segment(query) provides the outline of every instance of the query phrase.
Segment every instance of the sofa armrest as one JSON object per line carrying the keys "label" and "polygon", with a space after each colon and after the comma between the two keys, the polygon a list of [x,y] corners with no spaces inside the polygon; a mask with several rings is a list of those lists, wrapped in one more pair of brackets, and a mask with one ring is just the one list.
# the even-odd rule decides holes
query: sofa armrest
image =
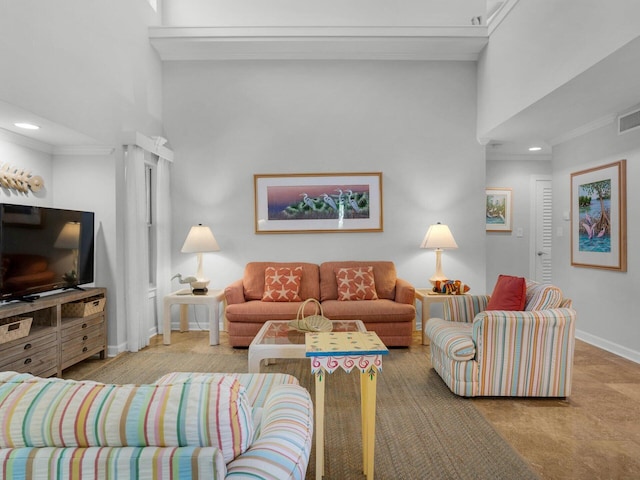
{"label": "sofa armrest", "polygon": [[396,281],[395,302],[400,303],[413,305],[415,301],[415,289],[413,285],[407,281],[397,277]]}
{"label": "sofa armrest", "polygon": [[[313,403],[307,390],[297,385],[282,385],[273,388],[269,397],[265,403],[258,435],[248,450],[227,464],[227,477],[258,478],[270,480],[304,479],[310,455],[313,433]],[[265,459],[268,459],[269,468],[265,470]]]}
{"label": "sofa armrest", "polygon": [[226,287],[224,292],[227,305],[232,304],[243,303],[246,301],[244,295],[243,279],[238,279]]}
{"label": "sofa armrest", "polygon": [[476,316],[473,323],[473,338],[477,350],[476,357],[478,364],[480,378],[491,379],[481,385],[479,395],[520,396],[543,396],[564,397],[570,395],[575,338],[576,311],[569,308],[530,311],[485,311]]}
{"label": "sofa armrest", "polygon": [[478,314],[486,309],[490,296],[486,295],[456,295],[446,299],[443,306],[443,316],[445,320],[455,322],[462,322],[471,323]]}
{"label": "sofa armrest", "polygon": [[458,361],[466,361],[471,360],[475,357],[476,349],[472,337],[472,323],[467,323],[446,321],[438,318],[432,318],[427,321],[426,325],[425,332],[431,341],[431,346],[435,345],[446,354],[448,358]]}

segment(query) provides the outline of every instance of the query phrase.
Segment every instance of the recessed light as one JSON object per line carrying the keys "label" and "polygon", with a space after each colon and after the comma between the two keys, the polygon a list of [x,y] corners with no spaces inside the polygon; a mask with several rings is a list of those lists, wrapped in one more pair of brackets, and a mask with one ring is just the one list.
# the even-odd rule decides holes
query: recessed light
{"label": "recessed light", "polygon": [[542,147],[536,146],[532,147],[531,146],[528,150],[532,152],[538,151],[542,150]]}
{"label": "recessed light", "polygon": [[17,127],[30,130],[38,130],[40,127],[37,125],[26,122],[17,122],[13,124]]}

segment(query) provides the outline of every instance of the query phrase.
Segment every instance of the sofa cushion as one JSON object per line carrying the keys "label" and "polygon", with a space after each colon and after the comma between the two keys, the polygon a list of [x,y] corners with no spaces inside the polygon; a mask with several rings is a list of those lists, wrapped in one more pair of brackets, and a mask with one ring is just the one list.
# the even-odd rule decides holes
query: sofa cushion
{"label": "sofa cushion", "polygon": [[297,302],[301,301],[299,294],[300,285],[302,273],[302,266],[292,267],[274,267],[270,266],[265,269],[265,288],[262,301],[273,302]]}
{"label": "sofa cushion", "polygon": [[476,351],[475,344],[472,337],[473,327],[473,323],[452,322],[436,318],[432,318],[427,321],[425,328],[425,333],[431,340],[432,345],[437,345],[439,349],[443,351],[449,359],[461,361],[474,359]]}
{"label": "sofa cushion", "polygon": [[172,447],[218,447],[226,463],[248,449],[253,438],[254,428],[251,415],[251,408],[244,389],[234,377],[218,377],[196,381],[157,385],[111,385],[92,382],[55,379],[43,379],[13,372],[0,372],[0,448],[31,447],[118,447],[122,446],[143,447],[147,446]]}
{"label": "sofa cushion", "polygon": [[267,267],[285,267],[294,268],[298,266],[302,267],[301,282],[300,284],[299,295],[302,300],[310,298],[318,299],[320,295],[319,282],[319,269],[318,265],[309,263],[277,262],[249,262],[245,267],[243,278],[243,284],[245,300],[261,300],[263,296],[265,288],[265,271]]}
{"label": "sofa cushion", "polygon": [[521,277],[506,275],[499,275],[499,276],[486,308],[487,310],[523,311],[526,301],[526,280]]}
{"label": "sofa cushion", "polygon": [[338,292],[338,300],[344,301],[359,300],[377,300],[378,298],[376,291],[375,283],[372,266],[362,267],[340,268],[335,270]]}
{"label": "sofa cushion", "polygon": [[338,268],[361,267],[372,266],[377,295],[379,299],[395,300],[395,294],[397,276],[394,263],[390,261],[335,261],[333,262],[325,262],[320,265],[320,301],[331,300],[338,300],[338,286],[335,272]]}
{"label": "sofa cushion", "polygon": [[557,287],[553,285],[534,282],[527,282],[526,304],[524,310],[529,311],[541,310],[559,308],[563,303],[563,295],[561,290]]}

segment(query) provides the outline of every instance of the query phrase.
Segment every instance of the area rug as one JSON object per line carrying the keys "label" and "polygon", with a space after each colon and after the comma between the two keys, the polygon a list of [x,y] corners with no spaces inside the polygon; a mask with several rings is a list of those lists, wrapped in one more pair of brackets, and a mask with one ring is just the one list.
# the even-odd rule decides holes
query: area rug
{"label": "area rug", "polygon": [[[521,457],[500,436],[468,400],[453,395],[431,367],[424,348],[392,349],[383,361],[383,370],[378,379],[375,460],[375,479],[534,479],[538,478]],[[161,347],[122,355],[89,371],[73,376],[108,383],[148,383],[171,371],[247,372],[247,350],[218,346],[210,348],[209,353],[165,350]],[[325,413],[326,426],[325,455],[325,479],[363,479],[359,402],[359,374],[338,371],[327,377]],[[309,362],[303,359],[280,360],[262,368],[262,372],[284,372],[294,375],[314,395],[314,381],[309,370]],[[315,478],[315,451],[312,452],[306,478]]]}

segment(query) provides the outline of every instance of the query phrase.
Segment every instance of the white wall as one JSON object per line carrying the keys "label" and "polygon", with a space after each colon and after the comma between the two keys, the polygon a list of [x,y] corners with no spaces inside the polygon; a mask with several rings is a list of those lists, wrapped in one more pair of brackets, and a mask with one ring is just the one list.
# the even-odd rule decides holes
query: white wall
{"label": "white wall", "polygon": [[[486,255],[487,259],[486,272],[487,293],[491,293],[499,274],[517,275],[532,278],[533,274],[530,270],[530,244],[531,202],[535,202],[531,190],[531,177],[547,175],[551,177],[552,169],[550,161],[541,161],[496,160],[487,162],[486,177],[486,186],[497,188],[512,188],[512,232],[486,232]],[[518,228],[522,229],[523,236],[518,238],[517,233]]]}
{"label": "white wall", "polygon": [[568,82],[638,36],[637,19],[640,15],[640,2],[633,0],[617,0],[613,2],[604,2],[593,0],[519,0],[506,18],[491,35],[491,39],[479,63],[478,80],[478,136],[483,137],[493,129]]}
{"label": "white wall", "polygon": [[77,0],[22,0],[18,2],[0,2],[0,64],[3,70],[0,85],[0,100],[92,138],[99,145],[114,146],[114,153],[108,157],[82,156],[52,158],[47,198],[40,198],[34,203],[96,211],[98,223],[97,228],[96,276],[98,285],[108,287],[108,338],[110,354],[122,351],[126,342],[123,265],[123,225],[124,219],[122,133],[137,131],[150,135],[162,135],[162,91],[161,62],[148,41],[148,26],[159,23],[159,17],[145,0],[115,0],[104,2]]}
{"label": "white wall", "polygon": [[408,26],[469,25],[472,17],[485,16],[486,0],[406,0],[391,2],[384,0],[324,0],[320,2],[312,0],[164,0],[162,6],[163,24],[169,26],[312,26]]}
{"label": "white wall", "polygon": [[[418,248],[429,225],[438,221],[449,224],[460,248],[443,254],[443,269],[451,277],[463,280],[478,291],[484,291],[485,275],[484,191],[484,149],[475,141],[475,64],[468,62],[317,62],[169,62],[164,65],[165,128],[176,156],[172,177],[174,273],[194,273],[195,257],[178,253],[190,226],[199,222],[211,226],[222,251],[205,255],[205,271],[212,280],[211,286],[221,288],[241,276],[246,261],[263,260],[320,262],[335,259],[387,259],[395,261],[400,276],[419,286],[426,286],[435,268],[435,253]],[[383,172],[384,233],[279,234],[254,234],[253,173],[373,172]]]}
{"label": "white wall", "polygon": [[51,206],[52,202],[51,194],[53,185],[52,166],[52,155],[42,150],[27,146],[32,142],[12,133],[0,130],[0,167],[9,166],[13,168],[19,168],[43,178],[44,187],[38,192],[30,192],[25,193],[3,187],[0,187],[0,203],[46,206]]}
{"label": "white wall", "polygon": [[[635,198],[640,185],[640,132],[636,131],[617,136],[615,124],[610,124],[591,133],[555,147],[553,155],[554,231],[560,226],[567,234],[563,237],[554,239],[553,274],[557,282],[574,302],[574,308],[578,311],[577,337],[640,363],[640,323],[637,318],[640,307],[640,258],[637,253],[637,246],[640,242],[640,204]],[[572,267],[570,263],[570,223],[562,219],[563,212],[570,211],[570,173],[620,160],[627,159],[627,241],[628,263],[627,272],[621,272],[589,268]]]}

